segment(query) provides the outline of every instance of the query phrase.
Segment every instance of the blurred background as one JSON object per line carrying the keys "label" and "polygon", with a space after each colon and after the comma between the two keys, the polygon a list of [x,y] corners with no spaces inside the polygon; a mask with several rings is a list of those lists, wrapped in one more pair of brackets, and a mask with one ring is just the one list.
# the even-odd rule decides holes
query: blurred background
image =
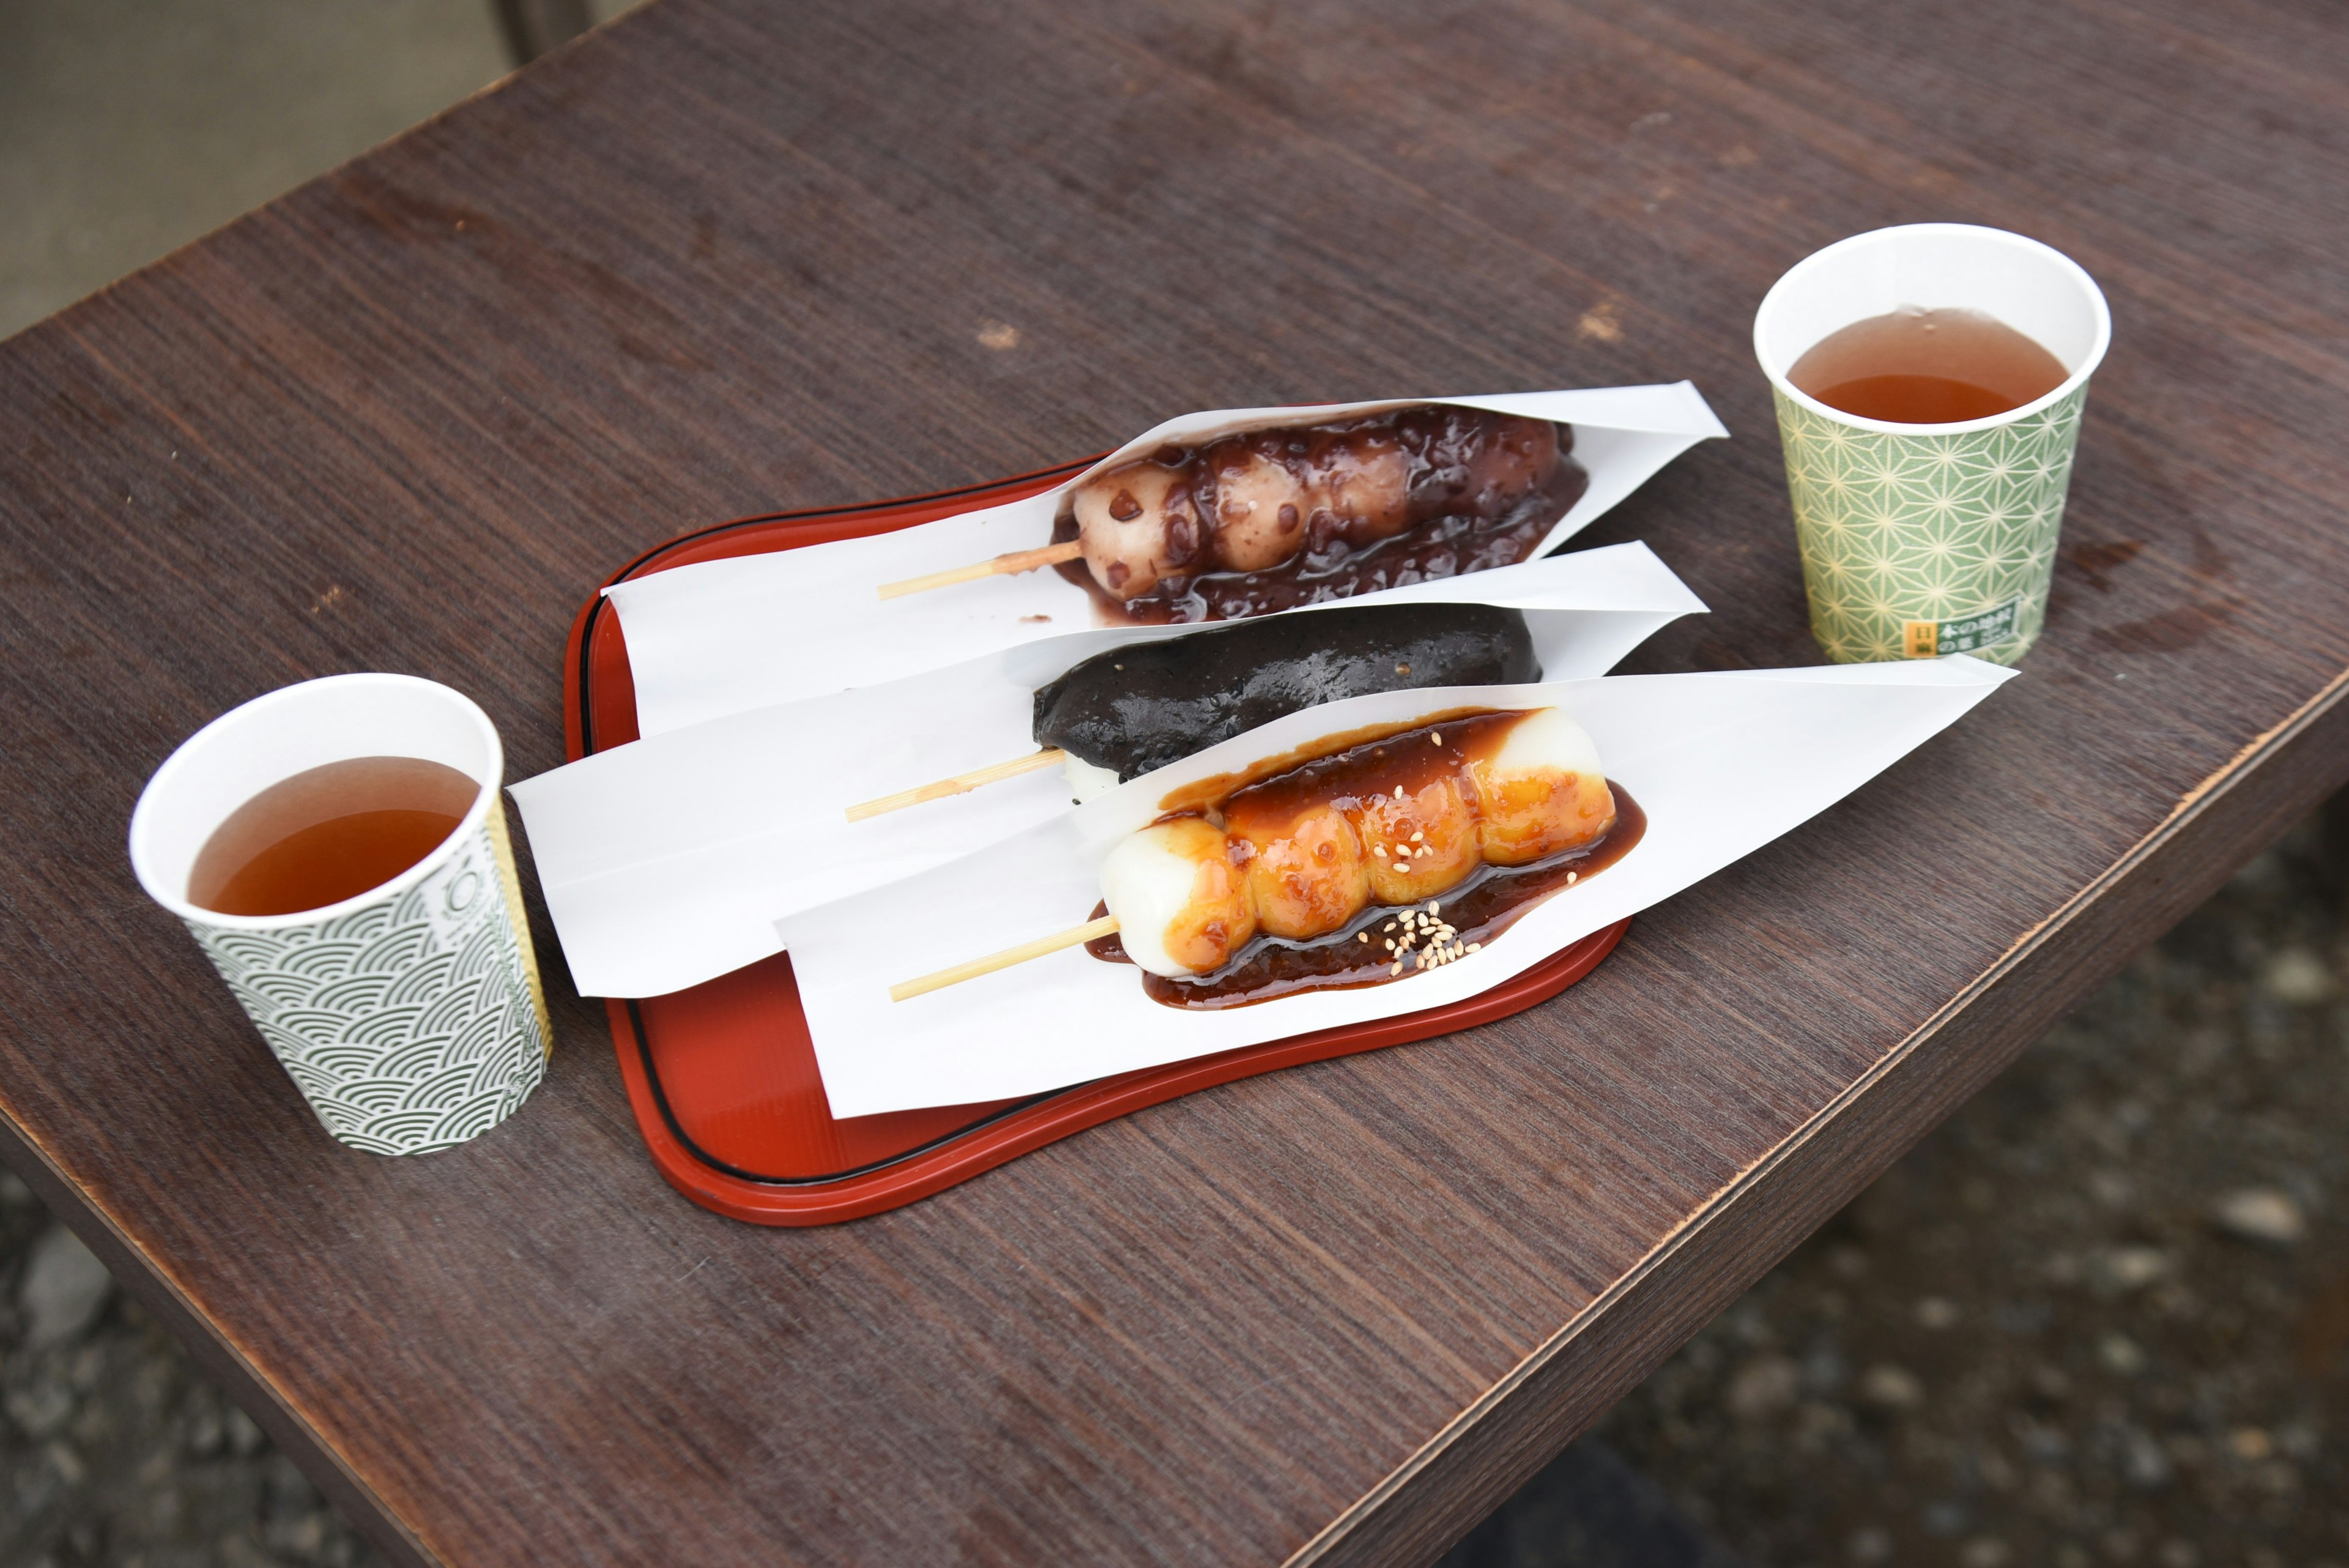
{"label": "blurred background", "polygon": [[[1708,1328],[1446,1559],[1446,1568],[1778,1568],[1816,1564],[2349,1568],[2349,801],[2336,801],[2267,852]],[[0,337],[8,335],[465,97],[624,7],[614,0],[0,0]],[[375,1563],[374,1553],[13,1176],[0,1176],[0,1568],[241,1568]]]}
{"label": "blurred background", "polygon": [[628,0],[0,0],[0,337],[5,337],[484,88],[517,66],[625,8]]}

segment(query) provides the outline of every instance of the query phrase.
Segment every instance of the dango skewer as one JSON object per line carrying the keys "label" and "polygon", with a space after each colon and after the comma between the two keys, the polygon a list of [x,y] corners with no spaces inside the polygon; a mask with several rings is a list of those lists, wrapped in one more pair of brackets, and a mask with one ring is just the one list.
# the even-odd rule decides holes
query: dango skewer
{"label": "dango skewer", "polygon": [[1127,956],[1150,973],[1176,980],[1210,974],[1230,963],[1258,934],[1299,942],[1342,933],[1374,905],[1394,909],[1400,937],[1381,935],[1392,975],[1465,956],[1441,919],[1441,898],[1485,866],[1521,867],[1599,843],[1615,825],[1617,805],[1588,734],[1555,707],[1524,711],[1459,715],[1304,763],[1239,789],[1215,808],[1174,815],[1130,834],[1112,849],[1101,870],[1104,918],[891,987],[899,1002],[1117,931]]}
{"label": "dango skewer", "polygon": [[1071,490],[1067,517],[1075,537],[878,587],[884,599],[1081,560],[1097,592],[1127,605],[1206,574],[1259,573],[1310,567],[1317,571],[1443,516],[1495,520],[1546,483],[1559,466],[1564,429],[1548,421],[1450,405],[1419,405],[1321,424],[1286,424],[1229,433],[1196,448],[1171,447],[1094,474]]}
{"label": "dango skewer", "polygon": [[1522,611],[1474,603],[1344,605],[1309,614],[1237,622],[1175,639],[1114,649],[1081,662],[1035,693],[1033,732],[1040,751],[847,807],[852,823],[1059,764],[1079,802],[1288,714],[1346,698],[1396,690],[1526,683],[1540,680],[1542,671]]}

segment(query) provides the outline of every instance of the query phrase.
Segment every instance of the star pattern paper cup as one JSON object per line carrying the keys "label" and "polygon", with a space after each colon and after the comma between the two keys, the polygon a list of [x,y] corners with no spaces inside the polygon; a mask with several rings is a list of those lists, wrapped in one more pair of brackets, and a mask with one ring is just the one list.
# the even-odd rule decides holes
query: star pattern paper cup
{"label": "star pattern paper cup", "polygon": [[[2012,666],[2033,645],[2044,625],[2060,526],[2088,382],[2110,342],[2109,311],[2098,286],[2078,265],[2044,244],[1999,230],[1960,224],[1917,224],[1876,231],[1847,238],[1805,259],[1774,285],[1756,313],[1754,349],[1774,390],[1814,635],[1830,659],[1850,663],[1964,653]],[[1806,350],[1842,327],[1908,306],[1985,311],[2047,348],[2069,374],[2040,399],[1994,417],[1944,424],[1904,424],[1846,414],[1794,387],[1786,373]]]}
{"label": "star pattern paper cup", "polygon": [[[150,896],[182,920],[328,1132],[349,1146],[381,1154],[415,1154],[466,1142],[510,1116],[543,1078],[553,1038],[504,817],[502,744],[487,715],[463,694],[427,680],[391,674],[351,674],[285,687],[229,711],[191,737],[156,771],[132,815],[129,848],[135,873]],[[378,886],[325,908],[276,915],[228,915],[191,901],[190,878],[212,832],[262,790],[326,763],[378,756],[423,759],[458,771],[481,787],[455,830],[421,861]]]}

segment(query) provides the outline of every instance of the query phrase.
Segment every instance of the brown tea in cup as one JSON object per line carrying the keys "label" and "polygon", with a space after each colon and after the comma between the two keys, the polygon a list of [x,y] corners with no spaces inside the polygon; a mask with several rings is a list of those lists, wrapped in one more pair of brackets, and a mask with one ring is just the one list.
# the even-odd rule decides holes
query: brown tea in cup
{"label": "brown tea in cup", "polygon": [[200,849],[189,878],[187,899],[206,910],[237,916],[276,916],[325,908],[370,891],[419,864],[457,831],[480,793],[481,785],[459,770],[437,762],[413,757],[373,756],[344,760],[306,770],[264,789],[226,818]]}
{"label": "brown tea in cup", "polygon": [[1905,306],[1835,330],[1801,355],[1785,374],[1799,390],[1845,414],[1890,422],[1937,425],[1995,417],[2033,402],[2064,384],[2070,372],[2038,342],[1982,310]]}

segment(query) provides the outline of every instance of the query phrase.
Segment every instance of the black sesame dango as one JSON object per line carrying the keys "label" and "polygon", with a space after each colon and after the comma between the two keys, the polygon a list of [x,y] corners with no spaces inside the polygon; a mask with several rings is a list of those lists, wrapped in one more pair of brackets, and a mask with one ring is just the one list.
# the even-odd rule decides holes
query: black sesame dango
{"label": "black sesame dango", "polygon": [[1533,682],[1541,679],[1541,668],[1522,611],[1475,603],[1349,606],[1236,623],[1163,641],[1127,646],[1083,660],[1035,693],[1033,734],[1038,745],[1065,751],[1071,780],[1083,798],[1290,714],[1342,699],[1391,691]]}
{"label": "black sesame dango", "polygon": [[1061,765],[1078,803],[1250,730],[1306,709],[1372,692],[1537,682],[1543,672],[1522,610],[1474,603],[1348,604],[1300,614],[1237,622],[1166,639],[1116,648],[1080,662],[1034,693],[1034,753],[849,807],[851,822],[941,799],[1041,768]]}

